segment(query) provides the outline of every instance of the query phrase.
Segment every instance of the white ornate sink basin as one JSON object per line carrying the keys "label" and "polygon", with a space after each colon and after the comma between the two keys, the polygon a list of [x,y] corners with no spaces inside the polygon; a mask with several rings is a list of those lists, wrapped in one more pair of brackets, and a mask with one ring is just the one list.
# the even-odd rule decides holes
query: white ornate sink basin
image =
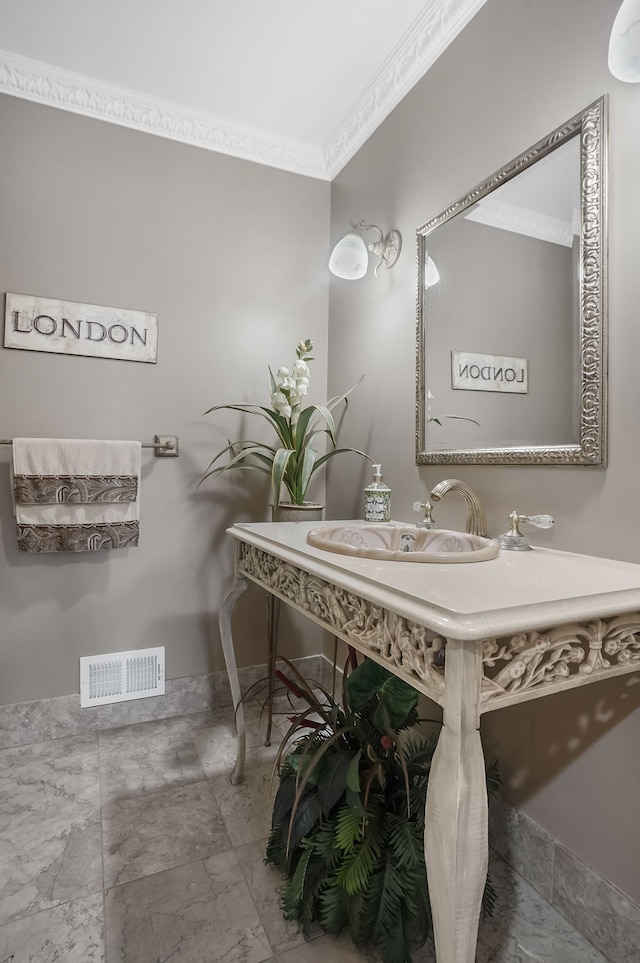
{"label": "white ornate sink basin", "polygon": [[335,553],[382,560],[441,563],[479,562],[497,557],[499,548],[497,540],[455,531],[435,529],[424,529],[408,524],[344,523],[328,525],[309,531],[306,541],[314,547]]}

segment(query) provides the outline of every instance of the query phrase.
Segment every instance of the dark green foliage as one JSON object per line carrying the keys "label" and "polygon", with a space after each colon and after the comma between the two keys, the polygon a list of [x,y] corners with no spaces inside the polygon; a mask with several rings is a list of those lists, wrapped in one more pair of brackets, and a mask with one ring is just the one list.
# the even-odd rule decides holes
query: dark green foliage
{"label": "dark green foliage", "polygon": [[417,691],[377,663],[369,661],[365,672],[356,670],[348,677],[349,704],[354,712],[363,712],[373,699],[376,705],[373,721],[378,730],[383,731],[389,727],[398,730],[402,727],[417,703]]}
{"label": "dark green foliage", "polygon": [[[411,963],[411,953],[433,933],[424,859],[424,811],[429,771],[437,737],[405,732],[418,726],[417,691],[368,658],[347,677],[342,707],[323,692],[321,700],[295,671],[295,688],[309,707],[293,718],[289,736],[299,736],[298,740],[284,743],[276,763],[281,781],[274,804],[272,829],[265,859],[284,873],[281,902],[285,919],[297,921],[307,936],[310,924],[317,921],[326,932],[336,935],[347,928],[356,946],[376,948],[385,963]],[[483,900],[483,913],[492,915],[496,896],[488,881]],[[486,775],[490,794],[499,789],[499,773],[494,763]],[[322,728],[307,730],[309,717],[322,719]]]}

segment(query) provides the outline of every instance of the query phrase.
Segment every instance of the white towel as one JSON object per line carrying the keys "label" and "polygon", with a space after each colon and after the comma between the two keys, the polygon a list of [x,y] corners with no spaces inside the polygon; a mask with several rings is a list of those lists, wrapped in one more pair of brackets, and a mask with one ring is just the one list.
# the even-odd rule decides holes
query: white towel
{"label": "white towel", "polygon": [[20,439],[13,440],[13,474],[12,483],[19,547],[26,552],[80,551],[138,545],[139,523],[139,489],[141,458],[141,444],[133,441],[44,439]]}

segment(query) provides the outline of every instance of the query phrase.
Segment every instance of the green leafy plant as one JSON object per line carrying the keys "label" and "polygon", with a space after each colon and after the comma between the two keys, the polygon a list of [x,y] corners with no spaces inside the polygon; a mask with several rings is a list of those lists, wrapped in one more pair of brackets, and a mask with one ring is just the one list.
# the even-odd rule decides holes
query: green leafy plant
{"label": "green leafy plant", "polygon": [[[311,687],[289,662],[292,679],[279,672],[280,680],[307,706],[291,717],[291,726],[274,764],[279,779],[265,861],[279,868],[285,877],[280,900],[285,918],[299,923],[307,936],[312,923],[319,923],[324,931],[336,935],[347,928],[356,946],[376,948],[385,963],[411,963],[411,953],[433,934],[424,855],[424,811],[429,772],[437,737],[420,733],[416,690],[367,658],[346,677],[341,706],[323,690]],[[488,880],[483,899],[483,913],[492,915],[496,896]],[[501,784],[495,764],[487,772],[488,790],[493,794]],[[349,663],[356,665],[353,651]]]}
{"label": "green leafy plant", "polygon": [[[255,440],[231,441],[214,456],[200,482],[213,475],[236,469],[254,470],[270,475],[272,500],[275,509],[279,506],[282,486],[286,489],[293,504],[303,504],[312,477],[329,459],[340,453],[353,452],[371,460],[370,456],[358,449],[337,447],[336,427],[332,411],[342,403],[347,403],[348,397],[362,379],[348,391],[329,400],[323,405],[301,406],[308,391],[310,376],[308,364],[312,359],[313,342],[307,339],[298,343],[296,350],[297,360],[290,366],[279,367],[275,377],[269,367],[270,392],[272,407],[242,403],[217,405],[207,410],[205,414],[221,410],[230,410],[257,415],[267,420],[276,431],[277,441],[275,445]],[[317,451],[315,445],[323,436],[331,447],[322,453]],[[229,460],[219,464],[226,454]]]}

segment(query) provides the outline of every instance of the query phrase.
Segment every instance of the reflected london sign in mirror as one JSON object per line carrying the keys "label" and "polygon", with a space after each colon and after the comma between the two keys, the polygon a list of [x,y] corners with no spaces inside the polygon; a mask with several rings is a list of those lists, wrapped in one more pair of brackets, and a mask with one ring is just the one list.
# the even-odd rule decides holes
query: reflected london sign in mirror
{"label": "reflected london sign in mirror", "polygon": [[603,97],[418,228],[416,456],[417,464],[538,464],[606,466],[606,181],[607,103]]}

